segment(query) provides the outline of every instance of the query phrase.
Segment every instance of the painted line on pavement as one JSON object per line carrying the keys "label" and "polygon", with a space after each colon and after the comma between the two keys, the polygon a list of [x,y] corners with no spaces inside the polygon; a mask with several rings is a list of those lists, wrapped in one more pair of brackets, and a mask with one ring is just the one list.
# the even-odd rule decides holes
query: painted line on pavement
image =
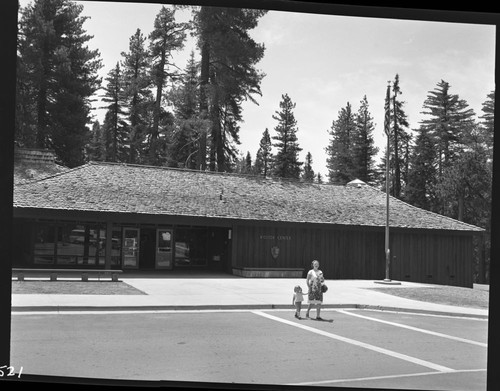
{"label": "painted line on pavement", "polygon": [[[355,378],[327,380],[310,382],[292,383],[287,384],[285,385],[296,386],[313,385],[330,384],[347,382],[368,381],[379,380],[404,378],[420,376],[439,375],[443,374],[443,372],[423,372],[421,373],[406,374],[396,375],[391,375],[371,377]],[[448,374],[466,373],[477,372],[486,372],[488,369],[473,369],[469,370],[456,370],[445,372]]]}
{"label": "painted line on pavement", "polygon": [[[420,312],[417,310],[411,310],[391,309],[387,308],[383,309],[375,308],[345,308],[345,310],[360,311],[387,313],[402,314],[418,316],[427,317],[434,317],[455,319],[459,319],[479,321],[483,321],[488,322],[488,318],[486,318],[479,314],[463,314],[459,313],[453,314],[438,314],[431,312],[425,310]],[[334,309],[326,308],[322,307],[322,311],[339,311],[339,309]]]}
{"label": "painted line on pavement", "polygon": [[449,339],[457,341],[471,344],[483,347],[489,346],[485,343],[475,341],[449,335],[441,333],[428,330],[406,325],[399,323],[392,322],[370,317],[358,314],[352,313],[349,311],[342,310],[338,310],[337,312],[356,317],[386,324],[419,332],[431,335]]}
{"label": "painted line on pavement", "polygon": [[382,348],[359,341],[341,336],[328,332],[294,322],[271,315],[261,311],[251,311],[255,314],[264,317],[302,329],[324,336],[354,345],[396,358],[429,368],[441,372],[449,372],[454,371],[453,369],[430,362]]}
{"label": "painted line on pavement", "polygon": [[124,314],[170,314],[193,313],[225,313],[232,312],[236,313],[247,312],[251,312],[254,310],[244,309],[221,309],[179,310],[171,309],[173,310],[68,310],[36,311],[25,311],[11,312],[11,315],[84,315],[88,314],[97,315]]}

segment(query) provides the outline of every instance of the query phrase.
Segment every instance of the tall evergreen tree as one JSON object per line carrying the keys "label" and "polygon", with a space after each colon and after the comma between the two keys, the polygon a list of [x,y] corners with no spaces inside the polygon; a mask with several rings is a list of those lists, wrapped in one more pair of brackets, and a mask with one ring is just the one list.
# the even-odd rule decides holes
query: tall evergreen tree
{"label": "tall evergreen tree", "polygon": [[108,73],[106,78],[107,84],[104,90],[105,93],[101,101],[108,103],[106,107],[107,111],[105,132],[109,134],[105,137],[110,143],[107,147],[107,161],[120,162],[126,160],[126,147],[127,133],[126,124],[124,120],[125,113],[124,108],[123,80],[119,63]]}
{"label": "tall evergreen tree", "polygon": [[175,64],[171,63],[172,53],[183,48],[186,37],[186,31],[189,26],[185,23],[179,23],[175,21],[175,9],[162,6],[155,19],[153,31],[149,34],[150,44],[150,56],[152,64],[152,80],[156,90],[154,107],[153,112],[153,124],[150,130],[149,147],[149,164],[158,164],[163,159],[158,156],[159,151],[160,125],[162,119],[168,121],[171,116],[164,112],[162,101],[167,82],[179,77],[178,72],[175,68]]}
{"label": "tall evergreen tree", "polygon": [[466,102],[457,95],[449,92],[450,87],[449,83],[441,80],[434,91],[430,91],[423,105],[424,110],[422,113],[429,117],[422,121],[422,126],[427,127],[429,134],[433,137],[438,155],[438,175],[441,180],[444,169],[463,148],[461,141],[464,129],[468,127],[472,126],[474,113],[468,106]]}
{"label": "tall evergreen tree", "polygon": [[408,155],[409,144],[411,137],[410,133],[406,129],[409,125],[407,120],[407,116],[404,110],[404,106],[405,102],[398,100],[398,95],[402,94],[399,82],[399,76],[397,73],[392,87],[393,96],[392,101],[392,123],[393,123],[391,135],[392,153],[390,160],[391,169],[392,173],[391,177],[392,181],[392,194],[397,198],[401,198],[401,192],[405,185],[404,179],[407,175]]}
{"label": "tall evergreen tree", "polygon": [[355,118],[350,104],[348,101],[346,107],[341,109],[338,114],[338,119],[333,121],[329,133],[331,137],[329,145],[325,149],[327,153],[327,163],[329,182],[337,184],[345,184],[356,178],[357,172],[354,161],[353,154],[357,132]]}
{"label": "tall evergreen tree", "polygon": [[378,148],[374,144],[373,132],[374,130],[373,118],[369,111],[368,101],[365,94],[363,99],[360,103],[360,107],[355,118],[356,130],[355,134],[353,136],[353,152],[354,176],[359,179],[367,183],[372,183],[376,178],[376,171],[374,165],[374,158],[378,152]]}
{"label": "tall evergreen tree", "polygon": [[85,146],[89,140],[90,134],[89,128],[91,107],[90,98],[98,88],[100,83],[97,73],[101,66],[98,51],[89,49],[85,44],[93,38],[83,30],[83,24],[87,18],[80,15],[84,7],[68,0],[36,0],[21,10],[19,37],[19,77],[23,80],[18,83],[18,94],[27,94],[20,99],[21,107],[34,109],[32,117],[26,117],[25,121],[17,121],[17,125],[23,128],[16,131],[16,135],[23,135],[23,139],[35,143],[31,147],[53,149],[61,161],[67,166],[72,167],[83,163],[85,158]]}
{"label": "tall evergreen tree", "polygon": [[481,119],[480,124],[480,129],[482,136],[482,140],[484,144],[490,163],[493,159],[494,132],[494,119],[495,97],[495,91],[493,91],[488,94],[487,99],[482,106],[483,115],[479,117]]}
{"label": "tall evergreen tree", "polygon": [[87,145],[86,151],[87,159],[91,161],[106,161],[105,140],[105,135],[103,134],[102,127],[98,120],[93,122],[91,133],[91,137],[90,141]]}
{"label": "tall evergreen tree", "polygon": [[153,96],[150,88],[152,84],[149,63],[149,56],[148,52],[145,48],[145,43],[146,39],[139,28],[129,39],[129,51],[121,53],[122,59],[122,68],[124,92],[126,102],[127,118],[128,146],[128,163],[142,163],[146,161],[145,142],[151,122],[153,103]]}
{"label": "tall evergreen tree", "polygon": [[417,135],[410,159],[408,179],[405,191],[405,201],[415,206],[428,210],[433,210],[436,197],[435,193],[436,181],[436,153],[433,141],[426,127],[420,127],[417,132]]}
{"label": "tall evergreen tree", "polygon": [[280,103],[280,111],[276,111],[272,118],[279,121],[275,128],[277,135],[271,138],[276,141],[272,146],[278,148],[275,155],[273,167],[274,175],[283,178],[292,178],[299,179],[303,162],[300,162],[298,154],[303,149],[299,147],[297,136],[297,122],[294,116],[293,110],[295,109],[296,105],[287,94],[284,94]]}
{"label": "tall evergreen tree", "polygon": [[266,177],[271,171],[273,159],[272,150],[272,145],[270,135],[267,127],[263,133],[263,134],[259,144],[259,148],[257,152],[255,162],[254,164],[256,173],[262,175]]}
{"label": "tall evergreen tree", "polygon": [[307,182],[313,182],[315,178],[315,174],[313,169],[312,166],[312,153],[308,152],[305,159],[304,169],[303,171],[302,178]]}
{"label": "tall evergreen tree", "polygon": [[[437,155],[436,166],[437,170],[436,175],[436,183],[442,183],[448,167],[451,167],[459,155],[466,147],[466,133],[471,134],[473,128],[475,127],[474,114],[473,110],[469,108],[467,103],[454,94],[450,94],[449,90],[450,86],[447,82],[441,80],[434,91],[430,91],[428,96],[424,102],[423,108],[424,108],[423,114],[429,116],[421,122],[421,126],[425,127],[434,144]],[[448,214],[452,212],[449,209],[453,201],[443,197],[452,193],[445,191],[440,191],[441,197],[436,198],[436,204],[432,208],[442,214]]]}
{"label": "tall evergreen tree", "polygon": [[201,120],[199,113],[199,64],[195,61],[194,52],[192,51],[179,86],[171,89],[170,98],[174,106],[175,122],[175,127],[170,148],[170,153],[171,165],[193,169],[199,169],[197,162],[197,157],[200,147],[200,140],[203,133],[205,136],[210,125],[208,120]]}
{"label": "tall evergreen tree", "polygon": [[264,75],[254,67],[262,58],[264,51],[264,46],[255,42],[250,36],[248,31],[256,27],[259,19],[268,11],[262,10],[202,6],[194,10],[194,25],[201,56],[200,83],[200,114],[202,119],[207,118],[211,120],[211,128],[208,135],[202,134],[198,159],[199,167],[204,170],[207,166],[206,157],[209,156],[209,170],[223,171],[228,165],[226,161],[234,156],[235,148],[231,144],[239,129],[237,123],[242,120],[241,105],[242,101],[247,99],[255,103],[254,94],[260,95],[260,82]]}
{"label": "tall evergreen tree", "polygon": [[238,154],[230,167],[228,167],[228,172],[232,172],[235,173],[248,175],[254,173],[254,167],[252,164],[252,160],[251,155],[248,150],[245,156],[242,152]]}
{"label": "tall evergreen tree", "polygon": [[478,197],[478,201],[484,201],[480,208],[474,209],[478,211],[474,213],[477,220],[481,220],[475,224],[486,229],[484,240],[483,255],[478,257],[478,263],[476,267],[477,271],[477,283],[489,283],[489,272],[491,260],[490,256],[491,242],[491,227],[492,187],[493,159],[494,135],[494,118],[495,96],[495,91],[491,91],[487,96],[487,100],[483,103],[481,120],[479,126],[480,136],[484,150],[484,155],[486,159],[484,172],[488,175],[487,179],[489,183],[489,190],[484,192],[484,197]]}
{"label": "tall evergreen tree", "polygon": [[[24,46],[27,45],[26,39],[21,35],[19,35],[17,43],[18,47],[17,63],[16,92],[15,134],[14,137],[15,141],[20,147],[37,147],[37,119],[36,115],[37,99],[37,89],[35,83],[31,80],[35,71],[34,66],[24,62],[20,53],[27,50]],[[21,26],[20,33],[23,31],[23,24],[25,21],[21,19],[19,25]]]}
{"label": "tall evergreen tree", "polygon": [[248,150],[245,160],[245,171],[246,173],[251,174],[253,171],[252,160],[250,152]]}
{"label": "tall evergreen tree", "polygon": [[491,173],[490,168],[487,162],[487,157],[480,148],[479,150],[463,151],[453,162],[444,169],[444,174],[437,186],[437,192],[441,200],[444,200],[446,207],[445,211],[447,215],[459,220],[486,228],[491,211],[490,207],[491,181]]}

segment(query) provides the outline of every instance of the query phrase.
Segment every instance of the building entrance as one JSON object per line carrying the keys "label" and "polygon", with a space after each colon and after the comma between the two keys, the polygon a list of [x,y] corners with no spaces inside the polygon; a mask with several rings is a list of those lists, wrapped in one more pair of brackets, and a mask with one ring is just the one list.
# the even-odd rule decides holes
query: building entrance
{"label": "building entrance", "polygon": [[122,227],[122,267],[128,269],[153,270],[167,270],[191,268],[223,271],[227,265],[230,265],[230,230],[226,228],[183,226],[168,227],[154,226],[142,226],[138,227]]}
{"label": "building entrance", "polygon": [[156,244],[155,265],[156,269],[172,269],[173,266],[172,251],[173,234],[172,229],[157,228],[156,233]]}
{"label": "building entrance", "polygon": [[129,268],[134,269],[138,268],[139,264],[139,250],[140,246],[139,239],[139,229],[135,228],[123,228],[122,253],[122,266],[124,269]]}
{"label": "building entrance", "polygon": [[156,245],[155,240],[156,230],[149,228],[141,228],[140,233],[140,256],[139,254],[140,262],[140,269],[155,269],[155,255]]}

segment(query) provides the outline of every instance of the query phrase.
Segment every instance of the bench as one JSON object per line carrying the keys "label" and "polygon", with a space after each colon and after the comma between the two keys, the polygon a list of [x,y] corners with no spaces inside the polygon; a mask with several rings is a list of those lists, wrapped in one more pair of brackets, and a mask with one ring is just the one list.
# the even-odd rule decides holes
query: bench
{"label": "bench", "polygon": [[101,276],[106,277],[110,277],[113,282],[118,281],[118,274],[122,273],[122,270],[98,269],[41,269],[19,268],[12,268],[12,277],[16,276],[19,281],[24,281],[24,277],[27,275],[42,276],[50,275],[50,281],[57,281],[58,276],[63,275],[76,275],[81,276],[81,281],[88,281],[89,275],[96,276],[100,280]]}
{"label": "bench", "polygon": [[264,268],[244,267],[241,268],[233,268],[232,270],[234,275],[245,277],[256,278],[303,278],[304,268]]}

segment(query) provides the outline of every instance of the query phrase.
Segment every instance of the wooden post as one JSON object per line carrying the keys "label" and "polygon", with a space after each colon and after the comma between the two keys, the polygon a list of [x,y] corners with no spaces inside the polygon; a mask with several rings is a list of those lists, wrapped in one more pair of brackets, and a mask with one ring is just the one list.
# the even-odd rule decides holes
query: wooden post
{"label": "wooden post", "polygon": [[112,230],[113,226],[111,221],[107,221],[106,224],[106,235],[105,256],[105,269],[107,270],[111,269],[111,265],[112,243]]}

